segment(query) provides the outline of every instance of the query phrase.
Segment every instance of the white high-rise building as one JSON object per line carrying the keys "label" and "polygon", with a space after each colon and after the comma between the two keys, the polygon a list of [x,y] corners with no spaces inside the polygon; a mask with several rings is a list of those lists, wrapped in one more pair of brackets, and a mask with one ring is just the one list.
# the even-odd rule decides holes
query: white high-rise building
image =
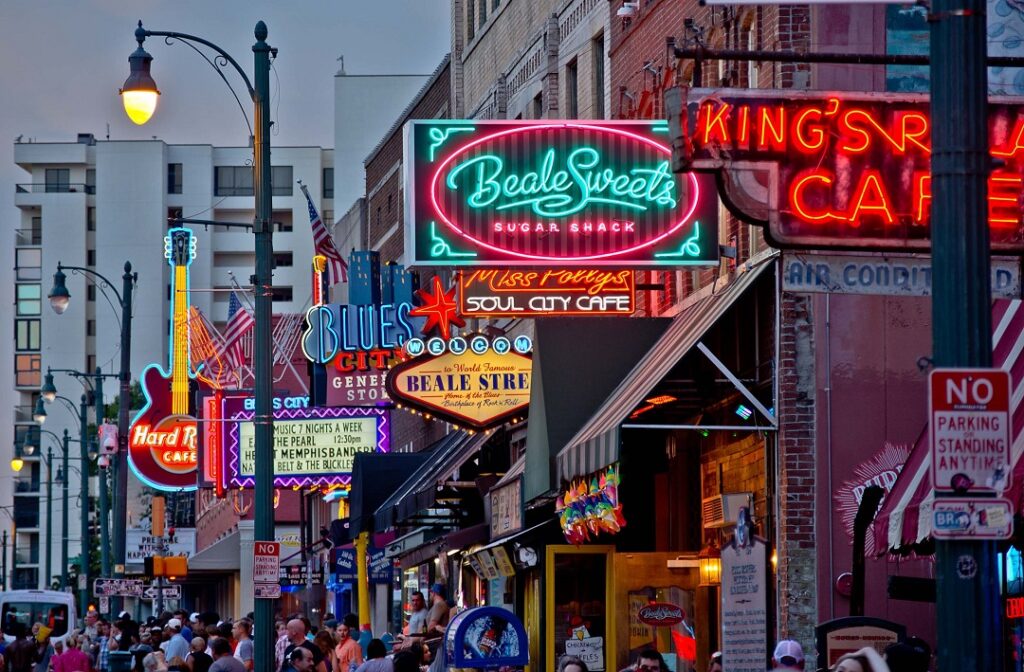
{"label": "white high-rise building", "polygon": [[[16,143],[15,162],[27,172],[15,191],[15,204],[20,211],[15,250],[14,329],[15,444],[23,443],[46,368],[118,373],[121,312],[115,295],[82,274],[66,272],[71,301],[64,315],[55,314],[47,299],[58,263],[90,269],[108,278],[119,293],[124,263],[129,260],[139,277],[134,291],[130,370],[134,381],[152,361],[167,366],[170,322],[170,269],[163,252],[169,216],[251,224],[253,216],[252,148],[167,144],[162,141],[100,141],[85,133],[75,142]],[[315,147],[273,147],[272,159],[274,239],[274,313],[300,312],[309,304],[313,244],[306,201],[295,180],[306,183],[325,221],[333,222],[333,151]],[[42,588],[52,581],[46,574],[46,537],[51,540],[51,575],[60,577],[61,485],[53,484],[52,531],[46,527],[46,468],[39,455],[52,445],[55,454],[54,477],[60,464],[60,444],[44,432],[41,442],[44,448],[24,456],[25,466],[14,478],[13,495],[0,491],[0,510],[10,511],[10,521],[0,516],[0,529],[15,533],[13,587]],[[255,264],[253,235],[244,229],[189,224],[197,241],[196,258],[191,267],[191,302],[219,326],[226,321],[232,277],[247,286]],[[79,434],[77,406],[84,387],[68,374],[54,374],[59,394],[74,403],[73,410],[60,400],[47,405],[48,416],[43,428],[60,436],[65,427],[76,440]],[[81,545],[79,447],[72,442],[69,520],[69,558],[79,555]],[[117,399],[117,380],[108,379],[103,388],[106,403]],[[141,506],[129,501],[129,523],[139,521]],[[95,478],[89,492],[97,493]],[[89,424],[96,421],[90,408]]]}

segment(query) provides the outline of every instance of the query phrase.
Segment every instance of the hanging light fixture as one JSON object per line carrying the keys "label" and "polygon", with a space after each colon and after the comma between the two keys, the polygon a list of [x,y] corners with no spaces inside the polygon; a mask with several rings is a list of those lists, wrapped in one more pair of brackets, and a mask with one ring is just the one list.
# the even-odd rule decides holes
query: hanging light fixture
{"label": "hanging light fixture", "polygon": [[707,586],[718,586],[721,582],[721,552],[717,545],[708,544],[699,552],[698,557],[700,581],[700,585]]}

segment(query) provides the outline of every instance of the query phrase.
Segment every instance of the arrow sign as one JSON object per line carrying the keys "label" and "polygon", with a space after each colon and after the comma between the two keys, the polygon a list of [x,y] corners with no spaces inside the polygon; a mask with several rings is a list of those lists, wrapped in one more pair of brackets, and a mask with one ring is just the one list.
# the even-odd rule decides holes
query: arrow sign
{"label": "arrow sign", "polygon": [[[162,589],[162,597],[165,599],[180,599],[181,595],[181,585],[174,585],[172,586],[164,586]],[[142,599],[155,600],[160,593],[160,588],[153,586],[147,586],[142,590],[141,595]]]}

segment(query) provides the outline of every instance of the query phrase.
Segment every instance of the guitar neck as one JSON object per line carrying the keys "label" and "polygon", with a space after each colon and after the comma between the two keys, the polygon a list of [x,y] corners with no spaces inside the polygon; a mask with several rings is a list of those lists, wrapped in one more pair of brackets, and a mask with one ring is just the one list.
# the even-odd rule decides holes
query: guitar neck
{"label": "guitar neck", "polygon": [[187,282],[188,266],[178,265],[173,267],[172,296],[172,335],[171,365],[172,373],[172,413],[176,415],[187,415],[189,410],[189,340],[188,311],[189,303]]}

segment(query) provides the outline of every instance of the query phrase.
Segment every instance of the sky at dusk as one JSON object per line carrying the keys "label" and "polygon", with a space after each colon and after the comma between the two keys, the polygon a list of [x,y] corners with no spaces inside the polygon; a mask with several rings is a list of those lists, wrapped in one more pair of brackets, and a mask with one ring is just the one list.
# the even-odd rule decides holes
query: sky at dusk
{"label": "sky at dusk", "polygon": [[[248,132],[237,104],[214,70],[185,44],[168,45],[158,38],[148,38],[144,46],[154,58],[152,72],[162,95],[154,118],[143,127],[133,125],[124,114],[117,92],[128,74],[127,56],[136,48],[133,32],[140,17],[148,29],[191,33],[214,42],[231,54],[252,78],[253,27],[260,18],[268,24],[268,42],[280,50],[271,76],[273,132],[271,146],[306,145],[333,147],[334,77],[342,54],[347,74],[430,74],[450,47],[448,0],[132,0],[3,0],[0,4],[0,182],[4,194],[5,232],[17,227],[17,211],[13,205],[14,182],[28,182],[27,174],[13,164],[13,142],[18,135],[42,142],[74,141],[78,132],[92,132],[101,140],[109,133],[111,139],[143,139],[156,136],[170,143],[205,143],[235,147],[247,143]],[[252,106],[233,70],[226,75],[238,92],[251,119]]]}

